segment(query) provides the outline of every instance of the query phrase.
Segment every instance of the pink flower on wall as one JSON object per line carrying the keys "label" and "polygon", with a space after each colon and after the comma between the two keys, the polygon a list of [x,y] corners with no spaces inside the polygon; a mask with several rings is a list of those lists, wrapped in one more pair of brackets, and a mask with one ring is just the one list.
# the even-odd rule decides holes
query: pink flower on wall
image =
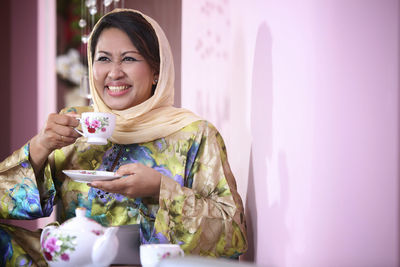
{"label": "pink flower on wall", "polygon": [[230,25],[229,10],[230,5],[229,1],[215,0],[211,1],[207,0],[202,0],[200,7],[200,14],[205,22],[202,26],[202,30],[199,31],[195,47],[196,52],[199,54],[202,60],[206,60],[211,58],[218,59],[225,61],[229,59],[229,51],[227,48],[229,44]]}

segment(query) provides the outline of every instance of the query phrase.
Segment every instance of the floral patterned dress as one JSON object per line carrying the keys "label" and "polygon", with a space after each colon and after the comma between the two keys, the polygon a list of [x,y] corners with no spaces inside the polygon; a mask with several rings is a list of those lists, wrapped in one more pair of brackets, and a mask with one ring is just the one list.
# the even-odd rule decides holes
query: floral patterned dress
{"label": "floral patterned dress", "polygon": [[[142,243],[171,243],[180,244],[185,253],[219,257],[236,257],[246,251],[247,247],[245,223],[242,201],[237,192],[235,180],[228,164],[225,146],[221,136],[213,125],[206,121],[197,121],[169,136],[146,143],[123,145],[112,143],[102,146],[90,145],[86,143],[84,138],[79,138],[74,144],[55,151],[50,155],[42,177],[36,177],[29,161],[29,143],[14,153],[0,164],[0,219],[34,219],[51,215],[54,203],[60,200],[62,222],[74,216],[76,207],[85,207],[87,211],[86,215],[104,226],[114,226],[132,224],[140,224],[140,237]],[[78,183],[67,177],[61,170],[97,170],[116,171],[121,165],[138,162],[153,168],[162,174],[159,199],[148,197],[131,199],[122,195],[110,193],[91,187],[84,183]],[[0,266],[46,266],[39,244],[40,230],[33,232],[17,227],[0,223]]]}

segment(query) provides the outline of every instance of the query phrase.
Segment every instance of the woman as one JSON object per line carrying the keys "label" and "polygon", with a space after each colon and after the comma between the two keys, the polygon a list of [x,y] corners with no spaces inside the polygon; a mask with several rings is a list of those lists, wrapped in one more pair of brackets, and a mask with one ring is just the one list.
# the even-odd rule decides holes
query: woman
{"label": "woman", "polygon": [[[65,109],[59,114],[51,114],[41,132],[23,147],[0,164],[0,176],[1,218],[32,219],[50,215],[57,199],[61,200],[63,221],[75,216],[75,207],[86,207],[88,216],[105,226],[140,224],[141,243],[173,243],[180,244],[185,253],[221,257],[236,257],[247,250],[245,223],[242,202],[236,190],[236,184],[228,163],[225,147],[222,138],[214,126],[189,111],[172,107],[173,97],[174,68],[169,44],[162,30],[155,21],[139,12],[127,9],[114,11],[104,16],[95,26],[88,44],[88,55],[90,84],[94,107]],[[21,261],[31,261],[39,265],[45,264],[38,247],[40,231],[34,233],[18,228],[0,224],[0,252],[3,265],[14,265]],[[104,146],[89,145],[72,129],[78,125],[76,118],[82,111],[92,110],[113,113],[117,116],[116,128],[109,143]],[[101,170],[114,171],[125,177],[111,181],[97,181],[90,184],[76,183],[61,172],[65,169]]]}

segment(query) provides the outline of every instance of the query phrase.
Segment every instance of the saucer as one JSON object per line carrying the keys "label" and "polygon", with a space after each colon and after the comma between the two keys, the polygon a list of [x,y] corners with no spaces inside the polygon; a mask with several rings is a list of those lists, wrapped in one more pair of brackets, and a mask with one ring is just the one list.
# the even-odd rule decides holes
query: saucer
{"label": "saucer", "polygon": [[75,181],[78,182],[84,183],[88,183],[93,181],[110,180],[116,179],[122,177],[114,174],[116,173],[112,172],[105,171],[89,170],[63,170],[62,172],[68,176]]}

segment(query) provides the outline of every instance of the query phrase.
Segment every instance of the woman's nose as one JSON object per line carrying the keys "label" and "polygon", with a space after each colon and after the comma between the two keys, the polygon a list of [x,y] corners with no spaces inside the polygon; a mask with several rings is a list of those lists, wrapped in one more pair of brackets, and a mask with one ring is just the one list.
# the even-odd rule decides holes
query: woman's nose
{"label": "woman's nose", "polygon": [[123,72],[121,64],[117,63],[113,63],[111,68],[108,74],[109,77],[114,80],[121,78],[124,76],[124,72]]}

